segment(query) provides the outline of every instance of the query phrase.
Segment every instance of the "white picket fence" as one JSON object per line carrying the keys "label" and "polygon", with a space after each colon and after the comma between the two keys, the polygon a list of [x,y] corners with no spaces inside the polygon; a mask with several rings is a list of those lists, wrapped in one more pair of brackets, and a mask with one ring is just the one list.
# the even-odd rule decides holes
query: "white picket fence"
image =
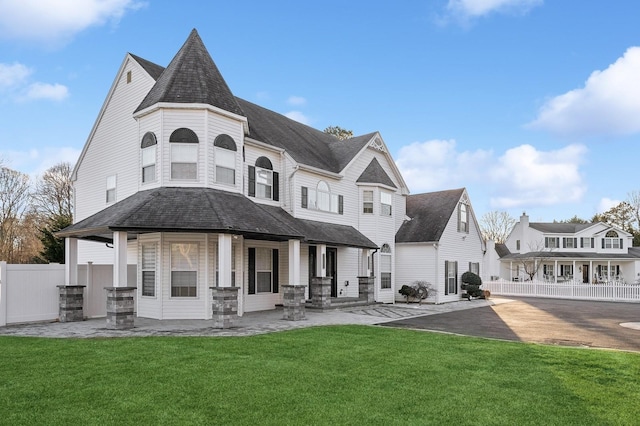
{"label": "white picket fence", "polygon": [[483,281],[482,289],[491,291],[493,295],[514,296],[523,296],[572,299],[583,300],[613,301],[632,302],[640,302],[640,284],[608,283],[588,284],[577,281],[573,281],[561,283],[557,283],[542,281],[531,281],[517,282],[505,280],[499,280],[497,281]]}
{"label": "white picket fence", "polygon": [[[53,321],[59,318],[59,290],[57,286],[65,283],[65,266],[59,264],[29,265],[19,265],[0,262],[0,326],[19,323],[42,321]],[[85,264],[78,266],[78,284],[86,286],[84,290],[84,315],[89,318],[106,316],[106,292],[103,287],[113,286],[113,267],[109,265],[99,265]],[[135,286],[136,278],[136,265],[128,265],[128,279],[129,285]]]}

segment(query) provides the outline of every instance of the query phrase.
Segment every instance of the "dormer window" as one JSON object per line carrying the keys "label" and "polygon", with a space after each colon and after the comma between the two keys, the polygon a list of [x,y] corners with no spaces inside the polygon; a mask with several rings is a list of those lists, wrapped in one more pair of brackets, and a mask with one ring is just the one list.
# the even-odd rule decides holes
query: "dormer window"
{"label": "dormer window", "polygon": [[232,185],[235,185],[236,167],[236,157],[237,147],[235,142],[228,134],[221,134],[215,138],[214,142],[215,152],[215,178],[216,182]]}
{"label": "dormer window", "polygon": [[146,132],[142,139],[141,148],[142,183],[152,182],[156,180],[156,162],[157,140],[155,134],[151,132]]}
{"label": "dormer window", "polygon": [[248,195],[253,197],[265,199],[271,199],[275,201],[279,201],[279,174],[273,171],[273,167],[271,161],[265,156],[257,158],[255,166],[248,166]]}
{"label": "dormer window", "polygon": [[171,146],[171,180],[197,180],[198,160],[198,145],[199,141],[197,135],[192,130],[185,128],[179,128],[172,133],[169,139]]}
{"label": "dormer window", "polygon": [[619,249],[623,248],[623,240],[619,236],[616,231],[610,230],[606,234],[602,241],[602,249]]}

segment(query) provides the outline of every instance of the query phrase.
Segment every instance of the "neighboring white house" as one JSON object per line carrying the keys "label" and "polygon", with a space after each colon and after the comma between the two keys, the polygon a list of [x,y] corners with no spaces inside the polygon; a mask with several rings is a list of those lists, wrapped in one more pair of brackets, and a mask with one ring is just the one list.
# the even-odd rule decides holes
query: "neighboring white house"
{"label": "neighboring white house", "polygon": [[632,247],[633,235],[616,227],[601,222],[581,224],[569,223],[548,223],[530,222],[528,217],[524,212],[508,237],[503,247],[497,247],[502,251],[500,259],[500,278],[512,280],[528,280],[532,278],[553,282],[576,281],[586,283],[615,282],[635,282],[640,276],[640,248]]}
{"label": "neighboring white house", "polygon": [[[459,278],[464,272],[470,271],[482,276],[482,269],[485,246],[466,188],[407,196],[407,219],[396,235],[396,281],[399,287],[404,284],[411,285],[413,281],[422,280],[429,282],[436,291],[434,296],[428,300],[438,303],[460,300],[461,295]],[[396,299],[401,300],[402,296],[396,293]]]}
{"label": "neighboring white house", "polygon": [[[448,281],[437,301],[459,300],[458,278],[471,262],[477,270],[482,261],[479,231],[465,190],[456,190],[456,207],[448,206],[448,224],[435,241],[422,241],[439,255],[417,259],[422,263],[435,262],[431,272],[406,274],[411,265],[413,244],[405,231],[399,240],[395,233],[418,222],[418,209],[407,216],[407,187],[378,131],[343,141],[233,95],[195,30],[166,68],[127,53],[74,170],[75,223],[58,234],[67,238],[68,284],[74,284],[73,269],[76,263],[114,264],[114,287],[127,287],[126,264],[137,264],[137,316],[161,319],[184,318],[205,319],[212,318],[211,295],[214,287],[238,287],[238,313],[271,309],[283,302],[282,285],[308,285],[313,277],[331,277],[331,296],[337,298],[358,297],[358,277],[375,276],[375,302],[394,303],[398,288],[408,280],[426,279],[443,286],[446,264]],[[438,199],[416,205],[422,209],[438,208]],[[462,219],[467,230],[456,231]],[[456,217],[463,205],[466,212]]]}

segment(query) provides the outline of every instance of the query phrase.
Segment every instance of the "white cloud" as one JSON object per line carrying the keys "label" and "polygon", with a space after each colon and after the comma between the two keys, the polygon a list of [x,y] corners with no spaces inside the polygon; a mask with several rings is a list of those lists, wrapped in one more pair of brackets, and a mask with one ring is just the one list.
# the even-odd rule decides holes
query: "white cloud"
{"label": "white cloud", "polygon": [[34,83],[28,87],[26,94],[26,98],[35,100],[40,99],[47,99],[55,101],[59,101],[63,100],[68,97],[68,89],[66,86],[58,84]]}
{"label": "white cloud", "polygon": [[290,96],[287,101],[288,104],[291,105],[297,106],[304,105],[306,104],[306,100],[304,97],[294,96]]}
{"label": "white cloud", "polygon": [[640,86],[637,79],[640,74],[640,47],[632,47],[627,50],[623,56],[605,70],[593,72],[586,82],[583,88],[576,89],[553,98],[544,104],[535,120],[527,125],[531,128],[547,130],[558,134],[584,136],[589,135],[618,135],[640,133]]}
{"label": "white cloud", "polygon": [[602,198],[598,204],[597,209],[597,213],[603,213],[614,207],[618,205],[623,201],[619,200],[615,200],[608,198],[604,197],[606,198]]}
{"label": "white cloud", "polygon": [[27,78],[33,71],[23,64],[17,63],[11,64],[11,65],[0,63],[0,89],[5,88],[9,88],[23,84]]}
{"label": "white cloud", "polygon": [[525,14],[531,9],[542,4],[544,0],[449,0],[447,7],[447,11],[453,16],[459,19],[466,20],[473,18],[481,17],[495,12],[500,13],[506,13]]}
{"label": "white cloud", "polygon": [[310,119],[301,112],[299,111],[291,111],[284,114],[284,115],[289,118],[304,124],[309,125],[310,123]]}
{"label": "white cloud", "polygon": [[412,193],[418,193],[464,186],[466,182],[472,179],[490,164],[491,152],[482,150],[457,152],[455,140],[431,140],[424,142],[416,142],[402,147],[398,153],[396,163]]}
{"label": "white cloud", "polygon": [[81,151],[77,149],[69,147],[47,147],[43,149],[34,148],[23,151],[10,150],[12,151],[0,151],[0,156],[4,161],[5,166],[29,175],[33,178],[41,175],[49,168],[61,162],[69,162],[73,167],[78,159]]}
{"label": "white cloud", "polygon": [[496,192],[491,198],[491,205],[496,208],[506,208],[553,205],[577,201],[581,200],[586,191],[586,186],[579,170],[579,166],[583,161],[587,151],[583,145],[570,145],[562,149],[551,151],[540,151],[530,145],[522,145],[508,150],[497,160],[495,165],[487,172],[487,177],[494,187]]}
{"label": "white cloud", "polygon": [[0,32],[3,38],[39,41],[49,44],[67,40],[79,32],[91,26],[102,25],[108,22],[118,22],[127,11],[137,9],[144,4],[134,0],[0,0]]}

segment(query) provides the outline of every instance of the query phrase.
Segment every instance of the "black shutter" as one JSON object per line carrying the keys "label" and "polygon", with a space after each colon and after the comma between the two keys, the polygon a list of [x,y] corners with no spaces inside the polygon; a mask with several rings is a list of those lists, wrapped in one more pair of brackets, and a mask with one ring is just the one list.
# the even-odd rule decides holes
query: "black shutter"
{"label": "black shutter", "polygon": [[458,292],[458,261],[456,261],[454,262],[455,272],[455,294],[459,293]]}
{"label": "black shutter", "polygon": [[449,262],[447,261],[445,261],[445,266],[444,270],[445,278],[445,295],[448,295],[449,293],[448,272]]}
{"label": "black shutter", "polygon": [[623,249],[623,240],[621,237],[620,242],[620,248]]}
{"label": "black shutter", "polygon": [[580,240],[581,241],[580,248],[584,248],[584,241],[582,237]]}
{"label": "black shutter", "polygon": [[302,188],[301,186],[301,208],[305,208],[306,210],[308,207],[308,188],[303,186]]}
{"label": "black shutter", "polygon": [[472,262],[469,262],[468,271],[472,271]]}
{"label": "black shutter", "polygon": [[563,240],[563,248],[566,248],[566,237],[563,237],[562,242]]}
{"label": "black shutter", "polygon": [[344,200],[343,202],[343,197],[344,196],[340,195],[338,197],[338,212],[339,214],[343,214],[343,206]]}
{"label": "black shutter", "polygon": [[601,241],[602,241],[602,249],[606,248],[605,247],[605,240],[603,237]]}
{"label": "black shutter", "polygon": [[279,173],[275,172],[272,172],[273,178],[272,176],[273,182],[273,200],[275,201],[279,201]]}
{"label": "black shutter", "polygon": [[574,243],[573,247],[576,248],[577,248],[577,238],[574,238]]}
{"label": "black shutter", "polygon": [[253,166],[248,166],[248,195],[255,198],[256,180],[256,174],[255,167]]}
{"label": "black shutter", "polygon": [[595,248],[595,242],[594,240],[596,239],[592,238],[591,239],[591,247],[589,248]]}
{"label": "black shutter", "polygon": [[279,293],[279,249],[273,249],[272,254],[272,275],[273,283],[272,287],[273,289],[273,293]]}
{"label": "black shutter", "polygon": [[255,248],[248,248],[248,275],[249,273],[248,282],[249,287],[248,290],[248,294],[256,294],[256,255]]}

